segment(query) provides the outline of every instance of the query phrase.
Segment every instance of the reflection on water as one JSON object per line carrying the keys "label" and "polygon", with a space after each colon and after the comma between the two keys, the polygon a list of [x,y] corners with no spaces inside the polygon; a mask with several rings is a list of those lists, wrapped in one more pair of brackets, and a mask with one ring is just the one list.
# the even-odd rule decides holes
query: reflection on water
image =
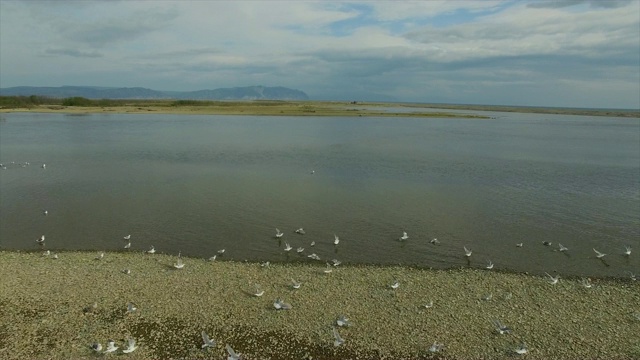
{"label": "reflection on water", "polygon": [[[624,276],[625,271],[640,272],[640,122],[636,119],[501,113],[488,120],[466,119],[372,118],[146,115],[94,115],[75,117],[53,114],[6,114],[0,126],[0,162],[8,167],[0,172],[0,246],[10,249],[38,249],[35,239],[46,233],[48,249],[120,250],[126,243],[121,237],[131,233],[132,249],[143,252],[153,244],[158,251],[207,258],[226,247],[225,258],[242,260],[311,261],[305,256],[314,252],[323,260],[339,259],[346,263],[407,264],[436,267],[467,266],[463,246],[474,251],[469,265],[484,268],[490,259],[496,268],[539,273],[557,271],[561,274]],[[302,254],[283,251],[285,243],[306,248]],[[593,247],[608,254],[604,262],[595,258]],[[638,255],[624,256],[625,244],[637,249]],[[274,237],[276,227],[285,233],[279,240]],[[559,253],[558,242],[571,250]],[[405,230],[410,239],[397,241]],[[334,233],[340,237],[339,245],[333,245]],[[293,233],[302,226],[306,235]],[[429,243],[435,237],[441,244]]]}

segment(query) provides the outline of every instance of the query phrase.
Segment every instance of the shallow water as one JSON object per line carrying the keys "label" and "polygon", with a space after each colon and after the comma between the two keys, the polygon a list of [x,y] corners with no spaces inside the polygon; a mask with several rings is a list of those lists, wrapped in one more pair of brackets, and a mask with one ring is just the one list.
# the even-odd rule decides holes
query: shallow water
{"label": "shallow water", "polygon": [[[132,249],[142,251],[153,245],[159,251],[207,258],[225,247],[225,258],[238,260],[307,261],[307,257],[283,252],[284,243],[307,248],[303,254],[317,253],[323,260],[336,258],[349,263],[405,264],[436,267],[483,266],[491,259],[496,268],[537,273],[557,271],[562,275],[625,276],[626,271],[640,272],[640,120],[634,119],[537,114],[487,113],[494,119],[293,117],[131,114],[80,115],[5,113],[0,124],[0,162],[8,167],[0,172],[0,247],[7,249],[38,249],[35,239],[45,233],[47,249],[121,250],[126,242],[121,237],[131,233]],[[470,264],[464,259],[463,245],[473,250]],[[592,247],[606,253],[605,262],[596,259]],[[634,247],[631,257],[622,256],[625,244]],[[274,238],[276,226],[286,234],[280,241]],[[556,251],[558,242],[569,248],[568,254]],[[407,230],[410,239],[402,243],[396,240]],[[342,239],[338,246],[332,245],[334,233]],[[442,244],[435,246],[428,241],[437,237]],[[303,226],[306,236],[292,232]],[[542,246],[542,241],[552,241],[552,247]]]}

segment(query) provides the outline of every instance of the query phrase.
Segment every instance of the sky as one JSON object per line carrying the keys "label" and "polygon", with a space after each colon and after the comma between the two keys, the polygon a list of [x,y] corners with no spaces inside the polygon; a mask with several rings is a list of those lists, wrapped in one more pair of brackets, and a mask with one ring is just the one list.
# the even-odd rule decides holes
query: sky
{"label": "sky", "polygon": [[64,86],[144,87],[159,90],[186,91],[255,85],[288,87],[304,91],[314,100],[343,100],[640,109],[640,0],[609,0],[593,1],[570,0],[398,1],[162,1],[76,0],[72,1],[0,0],[0,87],[27,86]]}

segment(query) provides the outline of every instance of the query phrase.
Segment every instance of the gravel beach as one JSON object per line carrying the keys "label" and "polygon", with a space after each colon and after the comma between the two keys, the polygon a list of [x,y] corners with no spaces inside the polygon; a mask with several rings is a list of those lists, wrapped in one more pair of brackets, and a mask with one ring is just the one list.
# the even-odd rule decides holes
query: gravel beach
{"label": "gravel beach", "polygon": [[[328,274],[325,262],[261,264],[218,260],[211,262],[203,259],[183,258],[184,268],[176,270],[177,255],[107,252],[100,261],[96,252],[60,252],[57,259],[42,252],[8,252],[0,252],[0,359],[78,359],[104,357],[139,359],[221,359],[227,356],[225,345],[229,345],[245,359],[504,359],[640,359],[640,285],[629,279],[591,279],[592,288],[583,287],[582,280],[561,278],[554,286],[545,277],[472,269],[438,270],[392,267],[339,265]],[[94,352],[90,345],[99,341],[105,350],[108,339],[113,339],[120,349],[108,354]],[[218,343],[214,347],[202,349],[202,330]],[[138,348],[130,354],[122,354],[128,338],[135,338]],[[277,298],[292,305],[292,310],[276,310],[273,304]],[[500,335],[493,323],[496,319],[512,330]],[[350,320],[350,326],[338,327],[335,322],[341,314]],[[337,329],[345,344],[334,346],[333,327]],[[514,350],[524,343],[528,352],[519,356]],[[433,343],[444,345],[438,353],[428,351]],[[301,283],[299,290],[291,288],[292,278]],[[138,310],[128,313],[127,303],[133,303]],[[263,296],[253,296],[257,286],[265,292]],[[394,291],[390,285],[397,281],[399,285]]]}

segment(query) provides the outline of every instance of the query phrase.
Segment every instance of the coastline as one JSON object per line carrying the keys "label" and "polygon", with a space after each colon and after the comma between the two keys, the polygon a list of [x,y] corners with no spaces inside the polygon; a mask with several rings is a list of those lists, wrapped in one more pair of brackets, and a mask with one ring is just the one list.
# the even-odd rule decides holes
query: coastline
{"label": "coastline", "polygon": [[[97,341],[103,344],[112,337],[121,348],[128,337],[136,338],[139,347],[134,353],[119,356],[134,359],[186,358],[190,359],[223,358],[226,343],[249,359],[418,359],[434,357],[460,359],[495,359],[519,357],[513,350],[523,341],[528,347],[527,359],[631,359],[640,357],[640,329],[639,284],[629,280],[593,279],[590,290],[581,286],[580,279],[561,279],[557,285],[550,285],[545,277],[471,269],[434,270],[395,266],[340,265],[326,275],[324,262],[262,265],[251,263],[184,258],[185,268],[177,271],[173,266],[178,257],[161,254],[110,252],[101,260],[95,260],[97,252],[61,252],[58,259],[35,252],[0,251],[0,357],[4,359],[79,359],[97,356],[88,346]],[[348,317],[353,326],[337,328],[346,343],[335,348],[332,329],[339,314]],[[215,348],[202,350],[201,331],[205,331],[218,342]],[[499,335],[491,323],[496,318],[513,329],[510,334]],[[290,311],[278,311],[272,306],[276,297],[293,305]],[[435,342],[445,345],[440,353],[432,354],[427,350]],[[261,298],[250,295],[257,283],[266,292]],[[140,309],[130,315],[126,311],[128,302],[133,302]],[[292,278],[302,283],[300,290],[289,287]],[[83,309],[96,302],[98,307],[85,313]],[[389,285],[397,280],[401,286],[393,291]],[[131,274],[123,274],[122,269],[131,269]],[[433,301],[431,308],[422,306]]]}

